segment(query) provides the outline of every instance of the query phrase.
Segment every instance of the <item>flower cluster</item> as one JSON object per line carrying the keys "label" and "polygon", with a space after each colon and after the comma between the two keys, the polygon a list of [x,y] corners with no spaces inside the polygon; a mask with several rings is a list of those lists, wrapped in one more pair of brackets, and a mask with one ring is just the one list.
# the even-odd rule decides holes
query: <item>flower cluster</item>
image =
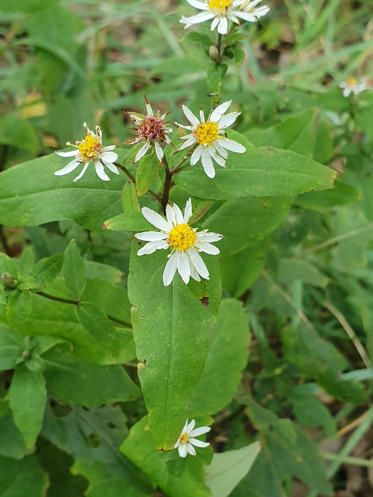
{"label": "flower cluster", "polygon": [[251,1],[243,0],[211,0],[207,1],[193,0],[187,0],[188,4],[203,12],[190,17],[182,16],[180,23],[185,24],[185,29],[189,28],[190,26],[212,20],[211,27],[212,32],[216,27],[219,34],[224,35],[228,34],[228,20],[238,25],[241,20],[252,22],[256,22],[262,17],[267,14],[270,9],[266,5],[257,7],[262,0],[255,0]]}
{"label": "flower cluster", "polygon": [[352,94],[357,95],[361,93],[367,89],[368,87],[365,79],[358,80],[356,77],[350,77],[345,81],[340,83],[340,88],[343,89],[343,95],[344,97],[348,97]]}

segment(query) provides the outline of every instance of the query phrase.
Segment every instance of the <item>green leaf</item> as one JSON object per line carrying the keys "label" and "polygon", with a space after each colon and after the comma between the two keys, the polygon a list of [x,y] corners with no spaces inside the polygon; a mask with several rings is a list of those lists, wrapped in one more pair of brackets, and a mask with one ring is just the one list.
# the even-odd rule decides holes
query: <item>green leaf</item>
{"label": "green leaf", "polygon": [[84,291],[86,283],[85,268],[84,261],[81,256],[75,240],[72,240],[67,247],[64,254],[64,258],[62,271],[66,286],[76,297],[81,297]]}
{"label": "green leaf", "polygon": [[140,212],[140,208],[137,195],[136,188],[136,184],[131,181],[124,186],[122,194],[122,202],[123,210],[125,214],[130,214],[134,212]]}
{"label": "green leaf", "polygon": [[132,212],[127,214],[120,214],[111,218],[107,220],[103,223],[103,228],[114,231],[140,231],[149,230],[152,225],[146,221],[144,217],[141,212]]}
{"label": "green leaf", "polygon": [[[115,327],[115,341],[103,333],[93,336],[79,322],[76,315],[76,306],[71,304],[51,300],[33,293],[31,299],[31,313],[26,321],[18,320],[15,330],[27,336],[41,336],[50,334],[53,328],[53,335],[66,341],[72,344],[74,353],[82,359],[100,364],[111,364],[126,361],[133,357],[133,343],[132,334],[129,328]],[[113,358],[113,348],[115,352],[115,356]]]}
{"label": "green leaf", "polygon": [[110,366],[101,366],[78,359],[71,354],[62,351],[62,349],[56,348],[46,353],[43,358],[46,367],[45,371],[45,375],[48,391],[60,399],[69,402],[92,407],[98,406],[104,404],[122,401],[131,401],[137,399],[139,395],[138,389],[126,373],[123,367],[118,365]]}
{"label": "green leaf", "polygon": [[[13,417],[11,412],[8,408],[4,414],[0,414],[0,431],[1,435],[0,440],[0,456],[10,457],[16,459],[22,459],[26,454],[30,452],[25,445],[24,439],[15,425]],[[0,480],[1,478],[1,471],[0,473]]]}
{"label": "green leaf", "polygon": [[330,485],[325,474],[325,468],[315,444],[298,426],[287,419],[280,419],[275,414],[268,410],[263,408],[253,401],[247,399],[248,410],[248,414],[255,428],[260,432],[263,445],[263,451],[270,452],[271,466],[273,466],[273,473],[278,475],[279,481],[283,480],[290,475],[297,477],[306,483],[310,488],[318,493],[328,495],[332,494]]}
{"label": "green leaf", "polygon": [[148,155],[143,158],[140,163],[136,170],[136,191],[138,196],[141,196],[148,192],[152,184],[158,175],[161,167],[161,163],[153,152],[151,155]]}
{"label": "green leaf", "polygon": [[212,493],[212,497],[228,497],[232,491],[250,470],[255,460],[261,449],[259,442],[257,442],[239,449],[215,454],[211,463],[206,469],[206,482]]}
{"label": "green leaf", "polygon": [[10,326],[16,328],[20,325],[27,321],[31,313],[32,309],[32,299],[31,292],[27,291],[22,292],[16,291],[10,295],[8,300],[7,321]]}
{"label": "green leaf", "polygon": [[200,164],[192,170],[183,171],[175,177],[175,183],[188,193],[197,197],[220,200],[237,198],[251,195],[259,197],[268,196],[291,196],[314,190],[321,190],[331,188],[336,175],[335,171],[301,155],[293,152],[269,147],[253,148],[246,138],[238,133],[231,131],[228,136],[244,145],[247,149],[244,154],[230,153],[227,162],[227,168],[216,167],[216,177],[212,180],[207,177]]}
{"label": "green leaf", "polygon": [[226,201],[210,216],[203,223],[203,228],[224,235],[223,239],[219,243],[219,248],[223,256],[228,256],[236,254],[249,246],[255,245],[259,241],[266,237],[279,226],[288,213],[292,199],[285,197],[272,197],[268,198],[248,197]]}
{"label": "green leaf", "polygon": [[46,400],[46,390],[44,377],[41,372],[31,371],[21,364],[15,371],[9,391],[9,400],[15,423],[25,441],[27,448],[31,448],[34,444],[40,432],[42,425]]}
{"label": "green leaf", "polygon": [[323,274],[313,265],[304,260],[298,259],[288,259],[284,258],[280,260],[279,269],[279,279],[281,283],[289,284],[296,280],[299,280],[305,283],[323,288],[329,283],[329,279]]}
{"label": "green leaf", "polygon": [[83,461],[77,460],[71,470],[74,475],[83,475],[90,483],[89,487],[85,495],[88,497],[101,497],[105,495],[109,497],[151,497],[153,494],[153,489],[149,486],[148,490],[145,485],[141,485],[141,480],[135,483],[132,476],[122,472],[122,475],[112,475],[104,465],[99,463],[89,464]]}
{"label": "green leaf", "polygon": [[55,154],[51,155],[20,164],[1,173],[0,190],[0,216],[3,224],[13,226],[30,226],[67,219],[72,219],[85,227],[92,229],[98,229],[105,220],[121,212],[121,201],[120,197],[123,185],[127,181],[127,177],[114,175],[110,182],[102,182],[97,176],[91,163],[83,178],[74,184],[72,175],[58,177],[53,174],[67,164],[66,158],[61,158]]}
{"label": "green leaf", "polygon": [[[215,320],[214,314],[199,301],[177,275],[169,287],[163,287],[162,275],[167,259],[164,251],[141,257],[137,256],[138,246],[134,241],[132,248],[128,286],[129,290],[129,298],[132,305],[132,321],[138,359],[145,364],[139,370],[139,377],[148,411],[151,429],[157,447],[166,450],[172,449],[188,416],[188,410],[206,360]],[[208,284],[218,285],[215,279]]]}
{"label": "green leaf", "polygon": [[33,13],[37,10],[42,9],[48,7],[52,4],[56,4],[60,0],[52,0],[46,4],[44,0],[3,0],[0,8],[4,12],[16,12],[29,13]]}
{"label": "green leaf", "polygon": [[12,259],[5,254],[4,253],[0,253],[0,275],[3,275],[4,273],[8,273],[17,280],[19,278],[20,274],[19,270],[13,259]]}
{"label": "green leaf", "polygon": [[317,397],[308,394],[306,395],[294,395],[290,400],[293,405],[294,413],[299,423],[311,428],[323,427],[326,437],[334,437],[337,435],[336,424],[333,417],[325,406]]}
{"label": "green leaf", "polygon": [[13,369],[15,367],[17,360],[21,355],[23,350],[23,346],[25,338],[21,335],[15,332],[3,324],[1,322],[0,327],[0,371]]}
{"label": "green leaf", "polygon": [[170,454],[157,451],[149,427],[147,418],[143,418],[132,427],[129,435],[122,445],[121,450],[134,464],[150,478],[154,485],[158,486],[170,497],[210,497],[210,492],[204,483],[205,478],[203,464],[209,461],[211,452],[207,449],[196,449],[198,455],[181,460],[176,451]]}
{"label": "green leaf", "polygon": [[63,262],[63,257],[60,253],[51,257],[46,258],[42,259],[35,264],[32,268],[30,272],[30,276],[31,276],[41,283],[45,285],[53,281],[57,277],[60,272],[62,268]]}
{"label": "green leaf", "polygon": [[220,92],[224,77],[228,69],[228,66],[224,64],[215,64],[215,62],[212,62],[207,65],[207,83],[208,89],[210,93],[220,93]]}
{"label": "green leaf", "polygon": [[[54,414],[51,408],[47,408],[43,432],[43,437],[48,439],[54,445],[72,456],[82,464],[82,462],[91,466],[96,466],[99,473],[103,471],[109,476],[105,484],[110,485],[110,480],[113,480],[113,487],[117,488],[114,482],[118,480],[126,482],[122,487],[122,494],[127,487],[136,491],[141,495],[149,489],[148,483],[136,467],[119,451],[119,447],[123,440],[128,434],[125,415],[120,406],[105,406],[93,409],[82,408],[78,406],[73,406],[68,414],[60,417]],[[91,471],[89,473],[96,484],[96,479]],[[98,474],[97,485],[100,479]]]}
{"label": "green leaf", "polygon": [[37,460],[36,456],[30,456],[20,461],[6,458],[0,456],[0,465],[1,469],[0,476],[0,495],[3,497],[23,497],[25,494],[25,489],[27,489],[27,497],[44,497],[48,486],[48,477],[42,470]]}
{"label": "green leaf", "polygon": [[339,180],[336,180],[334,189],[321,192],[313,192],[307,193],[301,196],[297,197],[295,203],[301,207],[312,210],[329,209],[332,207],[340,205],[345,205],[359,201],[361,198],[361,191],[356,187],[343,182]]}
{"label": "green leaf", "polygon": [[236,392],[241,379],[241,372],[247,363],[249,338],[248,319],[240,302],[232,299],[228,299],[221,302],[213,341],[192,405],[193,410],[198,414],[212,414],[224,408]]}
{"label": "green leaf", "polygon": [[14,147],[27,150],[33,154],[37,154],[39,147],[39,142],[33,126],[27,121],[14,114],[10,114],[0,121],[0,144],[4,144],[14,146]]}
{"label": "green leaf", "polygon": [[234,256],[226,257],[222,257],[220,262],[221,266],[223,285],[224,288],[229,290],[232,295],[237,298],[243,295],[246,290],[248,290],[259,276],[265,265],[266,259],[266,254],[271,239],[267,238],[262,240],[261,240],[256,244],[245,249]]}
{"label": "green leaf", "polygon": [[306,111],[286,119],[280,123],[265,130],[252,130],[245,133],[255,146],[270,146],[282,149],[290,150],[312,158],[315,145],[316,133],[318,128],[319,116],[320,111],[317,109],[307,109]]}

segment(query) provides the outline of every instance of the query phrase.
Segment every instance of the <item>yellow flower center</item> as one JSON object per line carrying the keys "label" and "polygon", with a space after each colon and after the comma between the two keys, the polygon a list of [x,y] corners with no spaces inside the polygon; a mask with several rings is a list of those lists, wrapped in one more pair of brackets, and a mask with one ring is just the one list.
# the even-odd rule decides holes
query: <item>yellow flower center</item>
{"label": "yellow flower center", "polygon": [[87,133],[86,137],[83,141],[79,143],[78,147],[81,158],[86,162],[88,162],[93,159],[99,157],[102,151],[102,146],[100,140],[100,138],[96,136],[92,136],[91,134]]}
{"label": "yellow flower center", "polygon": [[185,444],[188,443],[189,439],[189,437],[188,433],[183,433],[180,437],[180,442],[181,444]]}
{"label": "yellow flower center", "polygon": [[232,7],[233,3],[233,0],[210,0],[209,4],[208,5],[209,9],[216,9],[221,12],[222,12],[226,9]]}
{"label": "yellow flower center", "polygon": [[195,244],[196,240],[196,234],[194,230],[187,224],[181,224],[176,226],[170,231],[169,235],[168,242],[174,249],[179,251],[183,251],[187,250]]}
{"label": "yellow flower center", "polygon": [[349,77],[347,80],[348,87],[349,86],[355,86],[358,82],[356,78],[354,77]]}
{"label": "yellow flower center", "polygon": [[218,124],[214,122],[205,122],[207,123],[202,123],[197,127],[196,134],[196,139],[199,144],[203,145],[207,145],[211,146],[219,137],[218,130]]}

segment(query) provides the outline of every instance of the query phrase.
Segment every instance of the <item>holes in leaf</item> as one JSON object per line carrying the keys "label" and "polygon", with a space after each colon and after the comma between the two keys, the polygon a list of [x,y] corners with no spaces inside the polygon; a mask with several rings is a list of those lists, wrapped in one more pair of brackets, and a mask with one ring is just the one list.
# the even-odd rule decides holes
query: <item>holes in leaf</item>
{"label": "holes in leaf", "polygon": [[100,445],[100,438],[97,434],[93,433],[91,433],[87,438],[87,445],[93,448],[98,448]]}

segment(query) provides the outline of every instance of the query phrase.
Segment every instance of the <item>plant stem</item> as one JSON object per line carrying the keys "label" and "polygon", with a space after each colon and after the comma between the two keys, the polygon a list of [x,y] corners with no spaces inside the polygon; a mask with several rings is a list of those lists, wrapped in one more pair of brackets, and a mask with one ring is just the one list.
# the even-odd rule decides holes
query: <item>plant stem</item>
{"label": "plant stem", "polygon": [[[78,306],[80,305],[80,301],[79,300],[75,300],[67,299],[61,297],[57,297],[46,293],[42,291],[37,291],[33,293],[35,293],[49,300],[72,305]],[[131,328],[132,328],[131,324],[127,323],[109,315],[107,315],[107,318],[111,321],[126,327]]]}
{"label": "plant stem", "polygon": [[[115,163],[116,166],[123,171],[134,184],[136,184],[136,179],[124,165],[120,165],[119,163]],[[157,194],[151,190],[149,190],[149,194],[158,201],[161,202],[161,196]]]}

